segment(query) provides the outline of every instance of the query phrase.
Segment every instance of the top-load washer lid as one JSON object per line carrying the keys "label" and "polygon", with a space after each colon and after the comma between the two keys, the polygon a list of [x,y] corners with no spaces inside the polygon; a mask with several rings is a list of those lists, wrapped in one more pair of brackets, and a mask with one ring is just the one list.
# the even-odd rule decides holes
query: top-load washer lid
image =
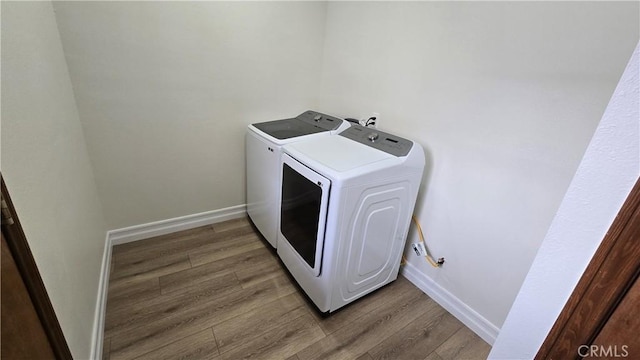
{"label": "top-load washer lid", "polygon": [[322,132],[336,130],[341,126],[344,120],[313,111],[307,111],[293,118],[271,121],[252,124],[254,127],[268,135],[280,140],[312,134]]}
{"label": "top-load washer lid", "polygon": [[374,163],[396,159],[397,157],[370,147],[368,147],[341,136],[331,136],[331,137],[312,139],[293,143],[285,146],[285,151],[308,166],[315,169],[326,167],[338,172],[346,172],[369,165]]}
{"label": "top-load washer lid", "polygon": [[329,131],[326,129],[308,124],[296,118],[291,118],[289,119],[285,119],[252,124],[254,127],[268,135],[281,140],[315,133]]}
{"label": "top-load washer lid", "polygon": [[[352,125],[351,127],[343,131],[337,136],[309,139],[285,145],[283,150],[312,169],[322,169],[320,173],[333,174],[340,177],[345,176],[352,176],[345,173],[354,171],[358,173],[366,168],[370,170],[392,166],[405,162],[415,144],[407,139],[374,129],[363,127],[359,125]],[[340,173],[344,175],[336,175]]]}

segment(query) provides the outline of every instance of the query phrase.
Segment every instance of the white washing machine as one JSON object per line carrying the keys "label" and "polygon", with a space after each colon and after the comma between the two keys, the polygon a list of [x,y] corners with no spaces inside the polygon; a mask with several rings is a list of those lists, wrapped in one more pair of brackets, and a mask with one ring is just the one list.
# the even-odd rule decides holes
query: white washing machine
{"label": "white washing machine", "polygon": [[425,163],[424,152],[419,144],[397,136],[357,125],[353,125],[336,136],[301,141],[283,146],[282,165],[281,211],[277,253],[286,267],[321,312],[331,312],[396,279]]}
{"label": "white washing machine", "polygon": [[277,232],[279,221],[279,203],[281,173],[280,168],[282,145],[305,139],[332,135],[349,127],[349,123],[342,119],[313,111],[307,111],[293,118],[257,123],[249,125],[246,135],[246,181],[247,213],[258,230],[274,248],[277,244]]}

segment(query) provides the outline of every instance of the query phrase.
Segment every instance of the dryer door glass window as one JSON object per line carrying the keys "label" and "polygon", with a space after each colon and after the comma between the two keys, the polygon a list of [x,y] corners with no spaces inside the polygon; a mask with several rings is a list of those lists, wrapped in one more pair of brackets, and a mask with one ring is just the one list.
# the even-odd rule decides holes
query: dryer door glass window
{"label": "dryer door glass window", "polygon": [[324,238],[324,231],[329,188],[330,182],[326,179],[293,159],[289,158],[293,161],[284,161],[283,166],[281,209],[281,232],[286,240],[313,271],[316,276],[320,274],[320,263]]}

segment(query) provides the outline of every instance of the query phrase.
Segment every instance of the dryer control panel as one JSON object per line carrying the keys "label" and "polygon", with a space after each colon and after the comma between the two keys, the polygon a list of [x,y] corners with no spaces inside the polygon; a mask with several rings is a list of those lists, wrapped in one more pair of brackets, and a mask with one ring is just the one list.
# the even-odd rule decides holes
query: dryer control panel
{"label": "dryer control panel", "polygon": [[360,125],[352,125],[351,127],[338,134],[352,140],[385,152],[398,157],[407,155],[413,146],[413,142],[409,140],[384,132],[372,128],[368,128]]}
{"label": "dryer control panel", "polygon": [[296,117],[296,118],[316,127],[331,131],[332,130],[336,130],[342,124],[343,120],[332,116],[309,110],[301,114]]}

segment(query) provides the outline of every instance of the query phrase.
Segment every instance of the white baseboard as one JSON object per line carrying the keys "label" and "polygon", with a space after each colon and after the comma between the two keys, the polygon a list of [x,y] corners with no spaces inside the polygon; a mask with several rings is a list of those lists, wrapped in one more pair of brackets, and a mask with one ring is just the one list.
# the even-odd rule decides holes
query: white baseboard
{"label": "white baseboard", "polygon": [[402,270],[401,274],[454,316],[489,344],[492,346],[500,330],[494,325],[452,294],[421,272],[414,266],[409,263],[407,263]]}
{"label": "white baseboard", "polygon": [[195,214],[113,230],[107,232],[98,289],[98,293],[92,338],[91,359],[100,360],[102,356],[107,295],[112,251],[113,246],[157,236],[239,218],[246,216],[246,204]]}
{"label": "white baseboard", "polygon": [[110,238],[112,245],[116,245],[180,231],[238,218],[240,218],[246,215],[246,205],[238,205],[231,207],[195,214],[128,227],[109,231],[107,236]]}
{"label": "white baseboard", "polygon": [[108,284],[109,280],[112,246],[111,241],[107,232],[103,254],[101,270],[99,281],[96,307],[94,319],[94,327],[92,333],[92,342],[90,359],[97,360],[102,359],[105,320]]}

